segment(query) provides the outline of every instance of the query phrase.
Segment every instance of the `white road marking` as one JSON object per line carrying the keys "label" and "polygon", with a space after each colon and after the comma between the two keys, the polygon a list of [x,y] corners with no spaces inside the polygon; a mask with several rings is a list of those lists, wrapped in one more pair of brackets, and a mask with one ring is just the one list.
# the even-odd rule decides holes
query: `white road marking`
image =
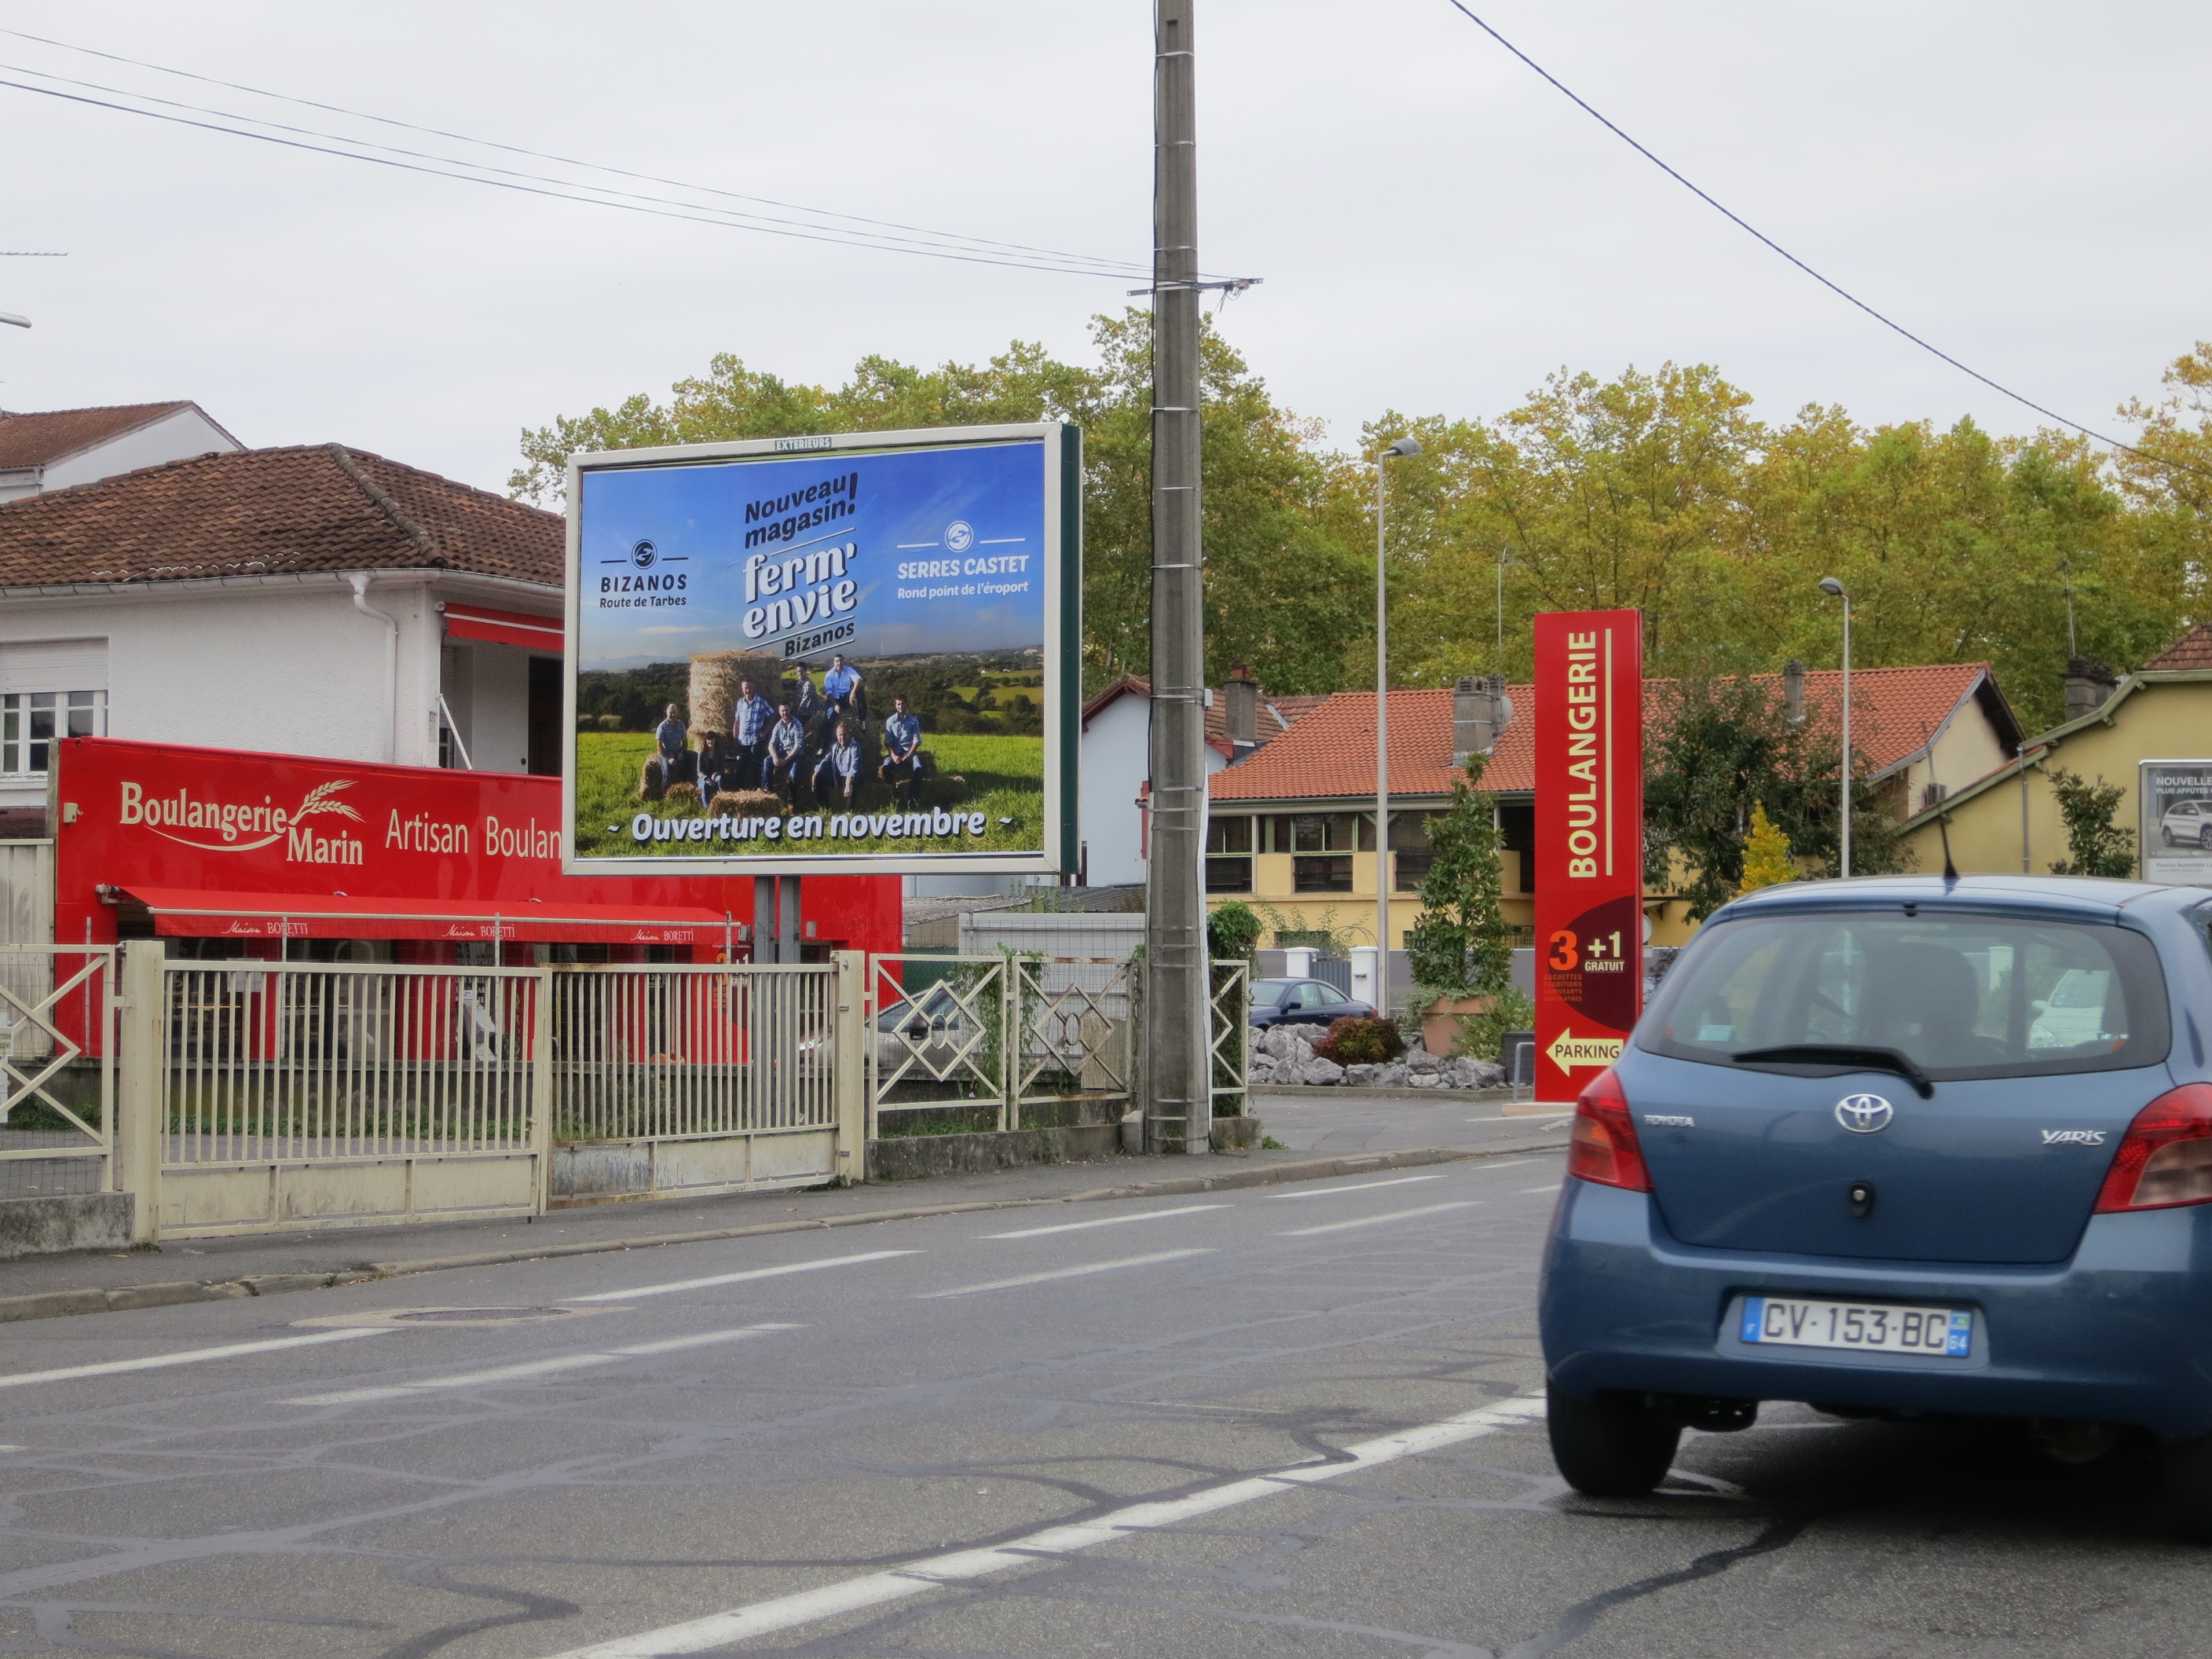
{"label": "white road marking", "polygon": [[1170,1210],[1127,1214],[983,1236],[986,1239],[1020,1239],[1125,1224],[1177,1217],[1231,1207],[1225,1204],[1201,1204]]}
{"label": "white road marking", "polygon": [[1521,1190],[1522,1194],[1554,1194],[1559,1191],[1560,1183],[1556,1182],[1546,1185]]}
{"label": "white road marking", "polygon": [[915,1299],[933,1299],[979,1293],[1158,1263],[1215,1252],[1204,1249],[1186,1249],[1049,1271],[922,1293]]}
{"label": "white road marking", "polygon": [[1459,1200],[1290,1231],[1279,1235],[1284,1237],[1311,1236],[1419,1218],[1463,1208],[1478,1206],[1480,1200]]}
{"label": "white road marking", "polygon": [[635,1288],[558,1298],[564,1303],[626,1302],[631,1299],[869,1262],[920,1253],[913,1250],[881,1250],[665,1283]]}
{"label": "white road marking", "polygon": [[350,1340],[389,1333],[383,1329],[353,1328],[282,1339],[274,1339],[126,1360],[109,1362],[0,1376],[0,1388],[129,1372],[212,1361],[258,1353]]}
{"label": "white road marking", "polygon": [[1535,1160],[1532,1158],[1517,1158],[1503,1162],[1484,1164],[1478,1168],[1475,1173],[1487,1173],[1492,1171],[1521,1166]]}
{"label": "white road marking", "polygon": [[1377,1181],[1363,1182],[1351,1186],[1336,1187],[1291,1193],[1271,1194],[1266,1196],[1281,1200],[1296,1200],[1332,1196],[1439,1179],[1439,1175],[1422,1175]]}
{"label": "white road marking", "polygon": [[900,1568],[872,1573],[635,1635],[566,1650],[553,1659],[653,1659],[659,1656],[698,1653],[922,1595],[934,1589],[1035,1565],[1040,1558],[1061,1555],[1172,1525],[1273,1495],[1541,1420],[1545,1405],[1540,1396],[1523,1396],[1346,1448],[1348,1461],[1297,1465],[1233,1481],[1177,1499],[1133,1504],[1093,1521],[1046,1528],[993,1548],[957,1551],[922,1558]]}
{"label": "white road marking", "polygon": [[649,1357],[805,1327],[785,1323],[768,1323],[523,1363],[411,1383],[352,1389],[280,1401],[276,1404],[318,1407],[347,1405],[405,1398],[427,1391],[501,1384],[617,1363],[625,1359]]}

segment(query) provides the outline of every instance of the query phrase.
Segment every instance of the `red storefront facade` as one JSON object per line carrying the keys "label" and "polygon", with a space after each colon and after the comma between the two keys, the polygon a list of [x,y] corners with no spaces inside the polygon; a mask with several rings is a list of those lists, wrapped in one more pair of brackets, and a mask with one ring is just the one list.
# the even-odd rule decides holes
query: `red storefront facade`
{"label": "red storefront facade", "polygon": [[[525,965],[543,960],[698,962],[749,958],[755,887],[750,877],[568,877],[562,874],[558,778],[407,767],[86,738],[56,743],[49,818],[55,846],[54,942],[99,945],[150,935],[198,942],[180,948],[191,955]],[[807,956],[839,948],[894,953],[902,947],[901,884],[896,876],[809,877],[803,882],[802,928]]]}

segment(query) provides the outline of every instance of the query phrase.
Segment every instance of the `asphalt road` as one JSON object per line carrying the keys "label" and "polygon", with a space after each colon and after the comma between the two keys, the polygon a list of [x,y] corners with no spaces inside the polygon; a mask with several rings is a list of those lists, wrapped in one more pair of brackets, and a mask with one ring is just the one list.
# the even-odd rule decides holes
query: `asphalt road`
{"label": "asphalt road", "polygon": [[[308,1295],[38,1322],[0,1329],[0,1652],[337,1659],[726,1652],[996,1659],[1012,1656],[1638,1656],[2198,1655],[2212,1618],[2212,1562],[2160,1535],[2140,1461],[2061,1468],[1999,1431],[1835,1424],[1802,1407],[1775,1408],[1749,1433],[1688,1439],[1668,1486],[1647,1501],[1598,1503],[1567,1494],[1549,1465],[1534,1406],[1534,1272],[1559,1158],[1540,1153],[1279,1188],[936,1218],[447,1273]],[[502,1323],[398,1318],[449,1308],[509,1311]]]}

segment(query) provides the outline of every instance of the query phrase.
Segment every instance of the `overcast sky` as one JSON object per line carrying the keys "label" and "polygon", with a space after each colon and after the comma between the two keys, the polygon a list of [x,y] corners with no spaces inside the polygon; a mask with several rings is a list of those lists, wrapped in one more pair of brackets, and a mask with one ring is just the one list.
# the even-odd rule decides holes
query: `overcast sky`
{"label": "overcast sky", "polygon": [[[1090,313],[1121,306],[1131,282],[902,257],[544,199],[263,144],[0,87],[0,248],[66,250],[67,259],[0,258],[0,305],[36,325],[0,331],[0,406],[20,410],[190,397],[251,446],[338,440],[501,489],[524,427],[668,385],[725,349],[785,377],[835,382],[869,351],[921,363],[984,358],[1018,337],[1079,356]],[[1289,408],[1325,419],[1340,445],[1382,409],[1495,416],[1552,370],[1712,362],[1778,420],[1809,400],[1840,402],[1867,422],[1967,414],[1997,431],[2032,430],[2037,418],[1885,332],[1690,198],[1440,1],[1197,0],[1202,264],[1267,282],[1228,307],[1222,325]],[[1471,0],[1505,35],[1663,157],[1816,267],[1987,374],[2094,427],[2212,327],[2208,171],[2212,7],[2179,1]],[[326,5],[0,2],[0,27],[528,149],[855,216],[1142,263],[1149,248],[1151,35],[1146,0],[850,0]],[[0,35],[0,81],[27,70],[531,171],[587,176]]]}

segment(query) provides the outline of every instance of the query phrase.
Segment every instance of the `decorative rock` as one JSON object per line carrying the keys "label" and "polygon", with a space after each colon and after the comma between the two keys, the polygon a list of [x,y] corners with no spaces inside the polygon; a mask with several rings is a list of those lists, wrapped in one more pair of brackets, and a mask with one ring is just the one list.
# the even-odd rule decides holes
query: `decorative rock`
{"label": "decorative rock", "polygon": [[1443,1085],[1441,1073],[1432,1071],[1412,1072],[1407,1079],[1408,1086],[1419,1089],[1434,1089]]}
{"label": "decorative rock", "polygon": [[1403,1061],[1410,1072],[1416,1073],[1435,1073],[1440,1070],[1444,1062],[1442,1058],[1428,1052],[1425,1048],[1416,1047],[1407,1050]]}
{"label": "decorative rock", "polygon": [[1376,1074],[1382,1068],[1376,1064],[1356,1063],[1345,1068],[1344,1084],[1348,1087],[1372,1086],[1376,1081]]}
{"label": "decorative rock", "polygon": [[1345,1077],[1345,1068],[1333,1061],[1314,1057],[1306,1061],[1300,1069],[1300,1081],[1308,1085],[1333,1085],[1340,1083]]}
{"label": "decorative rock", "polygon": [[1402,1061],[1395,1061],[1375,1067],[1371,1081],[1375,1087],[1405,1087],[1409,1074],[1407,1067]]}

